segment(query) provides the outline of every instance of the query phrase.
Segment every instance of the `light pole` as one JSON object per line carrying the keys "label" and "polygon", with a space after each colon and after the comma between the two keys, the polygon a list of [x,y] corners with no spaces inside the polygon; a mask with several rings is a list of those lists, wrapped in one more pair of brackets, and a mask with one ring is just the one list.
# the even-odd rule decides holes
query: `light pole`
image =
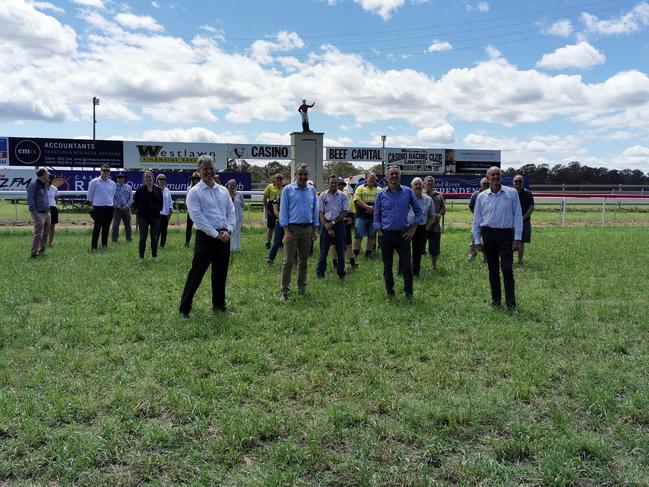
{"label": "light pole", "polygon": [[385,162],[386,164],[385,157],[385,143],[387,136],[385,135],[381,135],[382,147],[382,175],[385,176]]}
{"label": "light pole", "polygon": [[96,136],[96,112],[95,107],[99,105],[100,104],[100,100],[96,97],[93,96],[93,140],[95,140]]}

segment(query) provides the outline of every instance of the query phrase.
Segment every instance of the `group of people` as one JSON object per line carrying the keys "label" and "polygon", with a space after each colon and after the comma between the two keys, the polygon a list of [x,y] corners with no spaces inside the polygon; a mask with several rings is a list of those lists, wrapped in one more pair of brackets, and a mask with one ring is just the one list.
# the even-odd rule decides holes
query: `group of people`
{"label": "group of people", "polygon": [[[383,275],[387,298],[396,296],[393,269],[394,253],[398,255],[397,271],[403,277],[405,298],[409,300],[413,298],[413,278],[421,273],[421,260],[428,242],[432,268],[436,267],[440,251],[441,219],[445,212],[444,196],[435,190],[434,177],[413,178],[410,188],[401,184],[401,172],[398,166],[388,166],[384,188],[377,187],[375,174],[371,173],[351,192],[345,191],[345,181],[332,174],[327,181],[327,189],[318,195],[309,180],[309,166],[300,163],[295,169],[293,182],[286,184],[279,173],[264,193],[264,204],[267,209],[267,234],[268,264],[272,265],[280,247],[284,247],[279,299],[288,300],[293,267],[297,260],[297,289],[299,294],[306,294],[308,263],[316,239],[321,240],[315,277],[324,278],[327,268],[327,258],[331,253],[338,278],[343,281],[346,275],[345,260],[354,268],[361,251],[362,240],[366,238],[365,256],[371,259],[377,237],[383,263]],[[219,184],[212,157],[204,155],[198,158],[198,167],[186,196],[187,222],[186,246],[190,242],[192,225],[197,229],[193,261],[183,290],[179,311],[183,317],[189,317],[194,296],[207,269],[212,266],[212,306],[216,312],[227,312],[225,290],[231,250],[238,250],[243,214],[243,198],[236,190],[236,180],[227,181],[225,188]],[[488,268],[493,306],[500,306],[502,299],[500,275],[502,270],[507,310],[516,310],[513,269],[513,251],[518,252],[520,263],[523,258],[523,245],[531,239],[530,216],[534,209],[533,196],[523,186],[523,178],[518,174],[514,179],[514,188],[503,186],[501,168],[491,167],[469,204],[473,217],[469,260],[473,260],[478,252],[483,252]],[[121,222],[126,225],[126,238],[130,241],[130,207],[135,207],[140,238],[140,259],[144,258],[147,236],[150,232],[152,257],[156,259],[158,242],[164,248],[168,221],[173,207],[165,176],[161,174],[155,180],[150,170],[143,173],[143,183],[133,195],[122,172],[116,175],[117,184],[110,179],[110,167],[103,165],[101,175],[90,182],[88,194],[94,220],[91,248],[96,251],[100,232],[103,247],[107,246],[108,228],[113,221],[113,241],[117,240]],[[51,223],[47,171],[42,168],[28,190],[28,199],[34,222],[34,234],[31,257],[44,253]]]}

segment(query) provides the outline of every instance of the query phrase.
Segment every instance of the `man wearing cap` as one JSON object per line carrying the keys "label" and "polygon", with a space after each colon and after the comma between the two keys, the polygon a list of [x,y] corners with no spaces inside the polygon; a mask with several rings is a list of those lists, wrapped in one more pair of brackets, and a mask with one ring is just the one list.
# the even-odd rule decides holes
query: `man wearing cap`
{"label": "man wearing cap", "polygon": [[230,255],[230,245],[229,240],[235,226],[235,209],[231,198],[226,188],[217,184],[214,179],[215,171],[213,157],[203,155],[198,158],[198,170],[202,180],[188,191],[186,203],[188,210],[196,228],[195,250],[191,268],[188,274],[182,295],[179,310],[182,317],[189,318],[194,296],[208,267],[212,266],[211,282],[212,288],[212,307],[215,312],[226,313],[225,291]]}
{"label": "man wearing cap", "polygon": [[91,250],[96,252],[100,233],[101,231],[102,248],[107,250],[108,240],[108,235],[113,215],[114,205],[114,195],[116,186],[115,182],[110,179],[110,166],[102,164],[100,176],[91,180],[88,187],[87,199],[92,206],[92,217],[94,221],[91,243]]}
{"label": "man wearing cap", "polygon": [[33,237],[30,256],[32,260],[45,254],[51,224],[50,209],[48,194],[49,174],[46,169],[42,168],[36,172],[36,178],[27,186],[27,198],[29,210],[32,216],[33,228]]}
{"label": "man wearing cap", "polygon": [[115,193],[113,199],[114,207],[112,221],[112,242],[117,242],[119,237],[119,233],[121,222],[124,222],[126,242],[131,242],[131,208],[133,201],[133,194],[131,186],[126,183],[126,177],[123,172],[119,172],[116,176],[116,180]]}
{"label": "man wearing cap", "polygon": [[282,267],[280,301],[288,300],[288,295],[293,264],[297,252],[298,264],[298,290],[303,296],[306,292],[307,265],[312,242],[317,238],[317,232],[319,224],[319,218],[317,200],[315,189],[307,184],[309,169],[307,164],[301,163],[296,166],[295,173],[295,182],[284,187],[281,195],[279,224],[284,228],[284,259]]}
{"label": "man wearing cap", "polygon": [[336,255],[341,257],[337,261],[337,274],[340,279],[344,279],[345,275],[345,262],[344,258],[345,246],[345,238],[346,232],[344,219],[349,211],[349,201],[347,197],[343,192],[338,190],[338,179],[335,174],[329,177],[328,182],[328,190],[321,193],[318,199],[318,211],[321,228],[320,237],[320,253],[317,265],[316,274],[318,278],[324,278],[327,265],[327,256],[330,247],[333,241],[336,251]]}
{"label": "man wearing cap", "polygon": [[409,212],[412,208],[415,223],[421,220],[422,211],[414,192],[408,187],[400,184],[401,172],[399,166],[390,166],[387,170],[387,187],[379,191],[375,202],[373,222],[378,234],[384,239],[381,248],[384,267],[384,278],[387,295],[390,299],[394,297],[393,256],[395,249],[399,257],[399,266],[404,279],[404,291],[407,299],[412,299],[413,293],[413,276],[410,249],[410,242],[416,231],[417,227],[416,223],[411,224],[407,221]]}
{"label": "man wearing cap", "polygon": [[515,311],[516,307],[514,274],[513,273],[513,251],[518,251],[521,243],[523,225],[521,207],[517,191],[511,187],[502,186],[502,174],[499,167],[493,166],[486,173],[491,187],[479,194],[476,200],[472,229],[474,243],[478,251],[484,251],[487,260],[492,300],[492,306],[497,307],[501,305],[501,297],[500,268],[502,270],[505,292],[506,305],[509,311]]}

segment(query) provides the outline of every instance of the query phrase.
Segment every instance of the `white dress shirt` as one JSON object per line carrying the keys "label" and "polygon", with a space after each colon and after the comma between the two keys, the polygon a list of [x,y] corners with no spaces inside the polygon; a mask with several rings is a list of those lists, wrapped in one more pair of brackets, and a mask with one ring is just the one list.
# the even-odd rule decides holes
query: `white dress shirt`
{"label": "white dress shirt", "polygon": [[499,229],[514,229],[514,240],[521,240],[523,224],[521,207],[517,191],[510,187],[502,186],[499,192],[495,193],[490,189],[485,190],[478,195],[476,199],[472,229],[474,243],[479,244],[481,237],[481,227],[487,227]]}
{"label": "white dress shirt", "polygon": [[113,207],[114,203],[113,202],[116,185],[116,183],[110,179],[104,180],[100,177],[96,177],[90,181],[88,188],[87,199],[94,206],[109,206]]}
{"label": "white dress shirt", "polygon": [[234,231],[236,222],[234,205],[227,189],[221,185],[214,183],[212,189],[202,181],[191,188],[187,194],[186,203],[190,216],[196,228],[215,238],[218,236],[218,229],[227,229],[231,233]]}
{"label": "white dress shirt", "polygon": [[54,186],[50,184],[49,188],[48,189],[48,195],[49,203],[50,207],[56,207],[57,205],[56,199],[58,194],[58,189]]}
{"label": "white dress shirt", "polygon": [[165,187],[162,192],[163,192],[163,207],[159,214],[169,216],[173,208],[173,202],[171,193],[169,189]]}

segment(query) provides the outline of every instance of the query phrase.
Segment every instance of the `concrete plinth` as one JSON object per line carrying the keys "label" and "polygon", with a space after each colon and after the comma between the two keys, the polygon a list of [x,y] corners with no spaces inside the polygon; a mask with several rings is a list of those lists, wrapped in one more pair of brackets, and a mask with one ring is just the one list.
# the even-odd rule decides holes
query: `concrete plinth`
{"label": "concrete plinth", "polygon": [[294,179],[295,168],[297,164],[304,163],[308,164],[310,171],[310,178],[319,192],[325,189],[323,162],[323,139],[324,133],[312,132],[294,132],[290,134],[291,136],[291,178]]}

